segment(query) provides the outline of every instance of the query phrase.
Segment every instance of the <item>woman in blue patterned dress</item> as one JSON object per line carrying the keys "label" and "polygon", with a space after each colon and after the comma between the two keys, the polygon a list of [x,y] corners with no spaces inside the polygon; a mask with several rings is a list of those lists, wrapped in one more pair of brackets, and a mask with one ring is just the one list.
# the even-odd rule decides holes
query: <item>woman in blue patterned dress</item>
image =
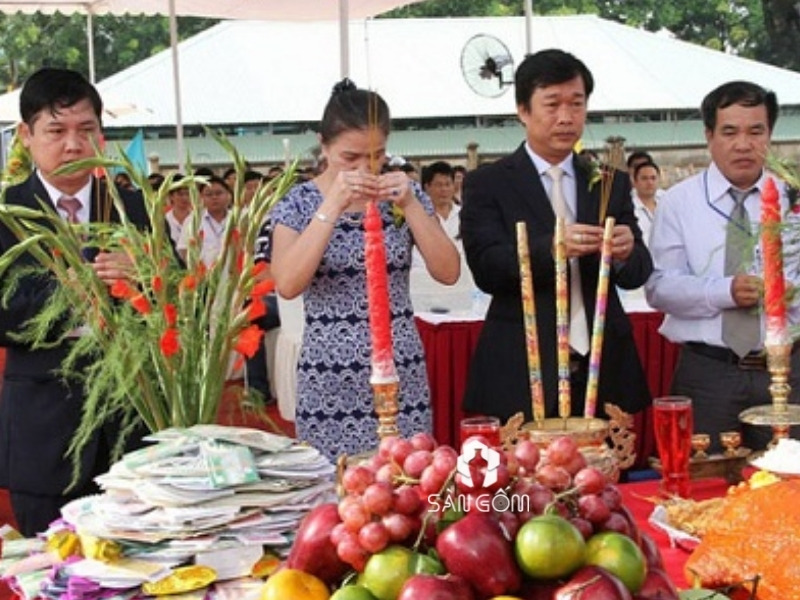
{"label": "woman in blue patterned dress", "polygon": [[[306,321],[299,361],[296,418],[297,437],[310,443],[332,459],[343,453],[354,454],[374,449],[378,443],[370,377],[371,343],[369,329],[365,263],[363,217],[367,202],[377,200],[383,222],[388,271],[394,357],[400,382],[398,425],[403,436],[431,431],[430,399],[422,345],[414,323],[409,291],[409,273],[413,243],[419,248],[434,279],[450,285],[459,278],[459,253],[436,220],[431,202],[403,171],[375,175],[383,165],[390,124],[389,110],[382,98],[345,80],[337,84],[325,110],[318,135],[326,168],[316,179],[295,185],[270,213],[271,238],[262,258],[269,261],[278,292],[287,299],[303,294]],[[403,210],[403,218],[394,217],[393,205]]]}

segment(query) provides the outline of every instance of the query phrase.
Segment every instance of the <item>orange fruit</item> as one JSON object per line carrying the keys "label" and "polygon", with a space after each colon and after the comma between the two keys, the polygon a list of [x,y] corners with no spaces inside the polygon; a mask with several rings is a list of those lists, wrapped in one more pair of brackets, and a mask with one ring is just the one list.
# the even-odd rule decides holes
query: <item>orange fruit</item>
{"label": "orange fruit", "polygon": [[514,546],[516,561],[524,573],[530,577],[540,579],[555,579],[567,576],[583,565],[586,544],[581,533],[572,523],[557,515],[546,514],[532,518],[520,527],[515,539]]}
{"label": "orange fruit", "polygon": [[317,577],[299,570],[286,568],[276,572],[268,578],[261,591],[260,600],[329,600],[330,592],[326,584]]}
{"label": "orange fruit", "polygon": [[595,534],[586,542],[586,564],[600,567],[610,572],[623,582],[631,593],[637,593],[642,586],[647,574],[647,564],[644,555],[637,544],[630,537],[617,532],[607,531]]}

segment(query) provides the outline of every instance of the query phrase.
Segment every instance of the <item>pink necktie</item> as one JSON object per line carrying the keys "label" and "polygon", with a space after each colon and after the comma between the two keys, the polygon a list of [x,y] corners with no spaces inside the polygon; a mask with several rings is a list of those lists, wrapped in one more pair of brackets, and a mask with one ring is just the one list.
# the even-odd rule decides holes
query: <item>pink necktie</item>
{"label": "pink necktie", "polygon": [[76,197],[60,197],[56,204],[57,208],[67,213],[67,221],[73,224],[77,224],[80,222],[78,218],[78,213],[83,204]]}

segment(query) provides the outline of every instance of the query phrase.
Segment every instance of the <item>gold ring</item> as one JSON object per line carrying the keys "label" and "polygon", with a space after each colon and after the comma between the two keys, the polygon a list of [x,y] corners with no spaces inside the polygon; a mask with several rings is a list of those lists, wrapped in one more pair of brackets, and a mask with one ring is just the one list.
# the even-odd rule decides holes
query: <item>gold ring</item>
{"label": "gold ring", "polygon": [[581,243],[582,239],[582,234],[578,233],[574,233],[572,237],[573,237],[573,241],[577,243]]}

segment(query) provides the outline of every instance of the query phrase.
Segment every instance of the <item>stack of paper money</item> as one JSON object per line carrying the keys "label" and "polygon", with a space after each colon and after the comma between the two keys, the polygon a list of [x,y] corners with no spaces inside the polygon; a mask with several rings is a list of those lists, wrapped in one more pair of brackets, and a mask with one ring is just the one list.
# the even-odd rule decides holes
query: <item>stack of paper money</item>
{"label": "stack of paper money", "polygon": [[[41,597],[57,597],[72,577],[92,583],[105,593],[104,587],[128,591],[118,597],[137,597],[130,588],[165,577],[175,566],[191,564],[212,567],[220,581],[248,577],[254,564],[268,551],[284,557],[292,544],[292,535],[307,512],[318,504],[335,499],[335,465],[313,448],[286,437],[254,429],[201,424],[192,428],[163,430],[145,439],[154,445],[126,455],[97,480],[104,493],[75,500],[62,509],[63,522],[85,539],[95,539],[113,543],[127,563],[86,558],[60,566],[57,575],[45,577]],[[17,567],[8,571],[21,576]],[[110,596],[89,594],[86,598]]]}

